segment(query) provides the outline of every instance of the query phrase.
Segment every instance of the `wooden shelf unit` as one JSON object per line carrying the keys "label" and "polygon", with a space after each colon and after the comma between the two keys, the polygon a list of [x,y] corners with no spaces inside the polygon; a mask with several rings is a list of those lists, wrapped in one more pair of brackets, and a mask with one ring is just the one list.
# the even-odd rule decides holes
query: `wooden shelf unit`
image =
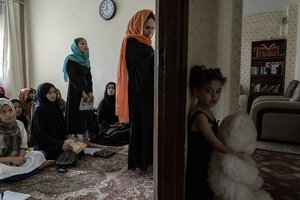
{"label": "wooden shelf unit", "polygon": [[257,97],[263,95],[283,95],[284,91],[285,70],[286,48],[286,39],[277,39],[279,40],[274,40],[256,41],[252,42],[251,55],[250,78],[250,91],[248,101],[248,111],[250,110],[253,100]]}

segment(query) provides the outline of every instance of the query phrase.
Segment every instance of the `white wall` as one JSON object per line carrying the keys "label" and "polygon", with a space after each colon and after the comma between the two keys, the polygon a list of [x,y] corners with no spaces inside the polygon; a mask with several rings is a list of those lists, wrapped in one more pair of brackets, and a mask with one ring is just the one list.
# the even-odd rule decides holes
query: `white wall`
{"label": "white wall", "polygon": [[284,9],[288,6],[290,5],[294,5],[300,3],[300,0],[243,0],[243,14],[251,14],[261,12],[265,12],[269,11],[280,10]]}
{"label": "white wall", "polygon": [[[188,43],[188,68],[190,69],[195,65],[204,65],[209,68],[220,68],[222,73],[227,79],[221,98],[215,109],[215,117],[219,120],[238,109],[239,84],[240,52],[240,47],[242,7],[242,0],[234,0],[224,1],[214,0],[210,1],[204,0],[189,0],[189,20]],[[192,106],[193,106],[195,98],[191,96],[188,89],[187,102],[187,113]],[[199,10],[203,10],[200,13]]]}
{"label": "white wall", "polygon": [[70,47],[75,37],[82,37],[86,38],[90,49],[90,56],[96,106],[103,96],[104,88],[107,82],[116,80],[119,53],[121,42],[125,34],[127,24],[131,16],[137,11],[141,9],[152,9],[155,13],[155,1],[143,0],[114,0],[117,5],[117,12],[114,18],[108,21],[101,18],[98,11],[101,0],[27,0],[29,28],[29,47],[30,86],[35,88],[41,83],[46,82],[50,82],[60,89],[63,97],[66,98],[68,83],[63,81],[62,67],[65,57],[71,52]]}

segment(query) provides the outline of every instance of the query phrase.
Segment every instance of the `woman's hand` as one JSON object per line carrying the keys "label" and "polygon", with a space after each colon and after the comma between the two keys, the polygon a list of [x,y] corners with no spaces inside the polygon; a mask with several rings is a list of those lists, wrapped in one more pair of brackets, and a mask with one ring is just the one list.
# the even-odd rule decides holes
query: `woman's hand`
{"label": "woman's hand", "polygon": [[65,141],[62,147],[62,150],[65,151],[72,151],[73,149],[71,145],[66,142]]}
{"label": "woman's hand", "polygon": [[20,166],[24,164],[25,162],[25,161],[24,157],[20,156],[16,156],[18,157],[10,157],[10,163],[11,163],[15,166]]}

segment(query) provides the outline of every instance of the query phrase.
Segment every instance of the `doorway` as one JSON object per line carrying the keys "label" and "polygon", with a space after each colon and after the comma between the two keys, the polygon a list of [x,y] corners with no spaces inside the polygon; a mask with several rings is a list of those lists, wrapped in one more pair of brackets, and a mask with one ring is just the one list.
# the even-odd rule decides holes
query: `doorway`
{"label": "doorway", "polygon": [[188,1],[182,0],[164,0],[162,1],[156,0],[156,11],[158,27],[156,38],[156,54],[155,77],[157,77],[155,81],[155,101],[154,114],[155,118],[154,127],[154,145],[154,181],[155,199],[184,199],[184,178],[185,156],[185,132],[186,110],[186,95],[187,81],[186,77],[187,71],[187,53],[188,11]]}

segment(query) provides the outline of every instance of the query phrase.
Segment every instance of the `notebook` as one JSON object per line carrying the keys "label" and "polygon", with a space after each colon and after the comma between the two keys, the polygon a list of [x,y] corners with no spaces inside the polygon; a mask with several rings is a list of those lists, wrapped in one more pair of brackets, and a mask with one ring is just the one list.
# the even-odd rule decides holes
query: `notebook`
{"label": "notebook", "polygon": [[106,149],[102,149],[102,150],[97,151],[93,153],[93,155],[98,157],[107,158],[115,154],[117,152],[110,150]]}
{"label": "notebook", "polygon": [[2,200],[25,200],[27,199],[32,195],[20,193],[7,190],[8,191],[6,191],[2,194],[3,196],[2,195]]}

